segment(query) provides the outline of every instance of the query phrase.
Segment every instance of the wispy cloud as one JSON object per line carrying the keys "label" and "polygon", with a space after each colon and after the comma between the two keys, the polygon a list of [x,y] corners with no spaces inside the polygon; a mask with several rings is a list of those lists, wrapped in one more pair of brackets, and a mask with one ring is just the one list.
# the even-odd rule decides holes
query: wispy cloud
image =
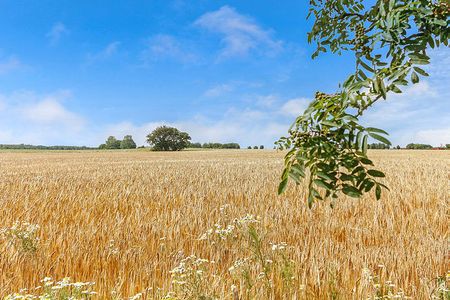
{"label": "wispy cloud", "polygon": [[91,53],[87,55],[87,62],[88,64],[92,64],[96,62],[106,60],[118,53],[119,48],[121,44],[121,42],[117,41],[113,41],[100,51],[96,53],[93,54]]}
{"label": "wispy cloud", "polygon": [[440,78],[444,77],[448,79],[450,78],[450,48],[442,46],[440,48],[436,49],[430,51],[429,54],[431,58],[431,63],[428,67],[429,72],[432,78],[436,77]]}
{"label": "wispy cloud", "polygon": [[286,101],[281,107],[279,111],[283,114],[287,116],[296,117],[302,114],[306,109],[312,100],[307,98],[297,98]]}
{"label": "wispy cloud", "polygon": [[222,40],[223,48],[219,57],[243,56],[247,55],[250,51],[255,51],[266,54],[277,53],[282,47],[282,42],[274,39],[271,34],[271,31],[264,29],[251,18],[238,13],[234,8],[227,6],[223,6],[218,10],[206,13],[193,23],[197,26],[222,35]]}
{"label": "wispy cloud", "polygon": [[234,86],[231,84],[218,84],[220,85],[216,85],[210,88],[204,92],[204,96],[212,98],[219,97],[224,95],[234,90]]}
{"label": "wispy cloud", "polygon": [[144,64],[149,64],[156,61],[165,59],[174,60],[183,63],[187,63],[194,62],[197,57],[187,44],[188,43],[183,43],[175,37],[171,35],[163,34],[159,34],[149,38],[146,42],[146,47],[141,54],[141,58]]}
{"label": "wispy cloud", "polygon": [[17,57],[13,56],[9,56],[9,57],[5,59],[1,59],[0,57],[0,75],[3,74],[5,74],[18,69],[22,67],[23,66],[19,59]]}
{"label": "wispy cloud", "polygon": [[63,23],[59,22],[57,23],[55,23],[47,34],[48,35],[46,35],[49,40],[51,45],[54,45],[58,43],[61,38],[69,33],[68,29],[66,27]]}

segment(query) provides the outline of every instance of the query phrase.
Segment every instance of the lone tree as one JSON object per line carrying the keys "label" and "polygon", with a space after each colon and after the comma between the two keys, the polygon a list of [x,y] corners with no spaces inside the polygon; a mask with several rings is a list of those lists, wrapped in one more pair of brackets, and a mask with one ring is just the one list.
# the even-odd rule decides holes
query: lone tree
{"label": "lone tree", "polygon": [[178,151],[183,149],[189,146],[191,138],[188,133],[179,131],[177,128],[164,126],[160,126],[147,136],[147,141],[154,151]]}
{"label": "lone tree", "polygon": [[109,136],[105,143],[105,145],[104,149],[120,149],[121,143],[121,141],[116,139],[114,136]]}
{"label": "lone tree", "polygon": [[120,144],[120,148],[123,149],[134,149],[136,148],[136,144],[133,139],[131,135],[126,135],[123,139]]}
{"label": "lone tree", "polygon": [[401,93],[401,87],[418,83],[421,76],[429,76],[422,66],[429,64],[430,58],[427,54],[428,49],[443,45],[448,46],[450,9],[448,0],[378,0],[374,1],[352,0],[310,0],[310,15],[316,19],[307,40],[317,44],[317,49],[312,56],[314,58],[322,52],[329,52],[340,54],[345,51],[353,52],[355,56],[355,72],[347,78],[335,93],[331,94],[317,92],[315,98],[302,115],[298,117],[289,130],[289,136],[281,138],[277,143],[280,148],[289,150],[285,158],[285,165],[278,191],[280,194],[286,189],[289,178],[299,184],[308,172],[309,193],[307,202],[310,208],[317,199],[332,198],[331,205],[341,192],[352,197],[358,197],[374,188],[377,200],[381,198],[381,188],[388,188],[378,180],[385,174],[373,168],[373,163],[367,156],[368,137],[390,146],[384,130],[362,126],[358,120],[373,104],[382,99],[386,100],[389,93]]}

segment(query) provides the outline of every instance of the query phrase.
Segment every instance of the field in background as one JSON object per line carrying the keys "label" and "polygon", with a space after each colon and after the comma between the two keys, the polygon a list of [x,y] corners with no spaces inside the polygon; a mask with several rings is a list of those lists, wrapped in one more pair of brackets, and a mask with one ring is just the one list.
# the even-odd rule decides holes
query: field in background
{"label": "field in background", "polygon": [[248,213],[260,217],[260,225],[267,234],[264,240],[276,243],[285,242],[291,247],[289,256],[295,263],[293,286],[299,298],[329,298],[336,294],[341,300],[368,296],[361,286],[363,272],[384,273],[383,278],[416,299],[428,299],[436,286],[435,279],[448,271],[448,215],[450,151],[371,151],[370,155],[387,176],[386,183],[391,189],[377,202],[372,194],[359,200],[341,197],[333,210],[327,203],[319,203],[310,211],[305,204],[305,188],[292,186],[284,196],[277,196],[276,191],[284,154],[273,151],[233,150],[229,151],[192,151],[172,153],[158,153],[142,151],[124,152],[0,152],[0,228],[12,226],[16,220],[40,225],[37,232],[40,241],[35,254],[26,254],[0,239],[0,296],[40,285],[40,280],[46,276],[57,278],[68,276],[75,281],[95,281],[95,290],[105,298],[114,289],[124,295],[132,295],[147,288],[170,290],[171,271],[178,264],[182,252],[215,261],[213,268],[220,279],[217,290],[230,298],[231,284],[241,284],[230,275],[229,269],[238,255],[228,243],[229,250],[212,246],[197,239],[224,216],[220,208],[228,204],[227,213],[230,218],[240,218]]}

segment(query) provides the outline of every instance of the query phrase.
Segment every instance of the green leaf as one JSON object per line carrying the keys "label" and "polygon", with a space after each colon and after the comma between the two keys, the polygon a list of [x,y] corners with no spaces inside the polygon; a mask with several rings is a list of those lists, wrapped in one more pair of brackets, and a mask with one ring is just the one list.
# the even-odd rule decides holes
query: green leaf
{"label": "green leaf", "polygon": [[365,180],[365,185],[364,192],[368,192],[372,189],[375,184],[373,181],[369,180],[367,180],[366,182]]}
{"label": "green leaf", "polygon": [[340,179],[342,181],[353,181],[354,178],[355,177],[347,174],[341,174]]}
{"label": "green leaf", "polygon": [[420,65],[427,65],[429,64],[429,60],[423,59],[411,59],[411,63],[413,64]]}
{"label": "green leaf", "polygon": [[369,133],[369,136],[379,141],[388,145],[391,145],[391,142],[387,139],[384,137],[374,133]]}
{"label": "green leaf", "polygon": [[435,19],[434,22],[434,24],[441,26],[447,26],[447,22],[445,20],[439,19]]}
{"label": "green leaf", "polygon": [[297,184],[300,183],[300,175],[296,172],[291,170],[289,173],[290,178],[292,178]]}
{"label": "green leaf", "polygon": [[360,166],[356,167],[352,172],[352,175],[360,172],[365,170],[366,169],[362,166]]}
{"label": "green leaf", "polygon": [[378,185],[377,183],[375,193],[377,201],[378,200],[382,199],[381,198],[381,188],[379,184]]}
{"label": "green leaf", "polygon": [[407,55],[412,59],[415,59],[428,60],[429,62],[430,58],[430,57],[424,54],[417,52],[413,52],[415,53],[411,53]]}
{"label": "green leaf", "polygon": [[370,127],[366,127],[368,128],[365,128],[367,132],[371,133],[372,132],[380,133],[386,135],[390,135],[387,132],[381,129]]}
{"label": "green leaf", "polygon": [[308,194],[308,207],[311,209],[314,202],[314,198],[311,192]]}
{"label": "green leaf", "polygon": [[329,191],[332,191],[332,186],[328,183],[327,183],[324,181],[320,179],[315,179],[313,182],[318,186],[323,188]]}
{"label": "green leaf", "polygon": [[390,88],[394,93],[398,93],[399,94],[403,92],[398,88],[398,87],[393,84],[391,84]]}
{"label": "green leaf", "polygon": [[418,73],[422,75],[423,76],[429,76],[429,74],[425,71],[422,69],[418,67],[414,67],[413,69]]}
{"label": "green leaf", "polygon": [[278,195],[281,195],[286,190],[288,182],[288,178],[284,179],[280,182],[278,189]]}
{"label": "green leaf", "polygon": [[352,186],[346,185],[345,185],[342,190],[344,194],[345,194],[351,197],[358,198],[362,195],[360,191],[356,188]]}
{"label": "green leaf", "polygon": [[379,88],[380,86],[380,91],[383,98],[386,99],[387,94],[386,87],[383,80],[382,80],[378,77],[377,76],[378,84]]}
{"label": "green leaf", "polygon": [[415,84],[419,82],[419,78],[417,74],[418,73],[412,72],[411,75],[411,81]]}
{"label": "green leaf", "polygon": [[375,177],[385,177],[385,174],[382,172],[377,170],[371,169],[372,170],[368,170],[367,173],[372,176]]}
{"label": "green leaf", "polygon": [[356,139],[356,149],[358,150],[362,149],[362,145],[363,147],[362,143],[363,133],[361,130],[360,132],[358,132]]}
{"label": "green leaf", "polygon": [[329,127],[338,127],[340,126],[336,123],[331,121],[325,120],[324,121],[323,119],[322,124]]}
{"label": "green leaf", "polygon": [[361,60],[359,61],[362,66],[367,70],[372,73],[374,73],[374,69],[372,68],[364,62]]}
{"label": "green leaf", "polygon": [[328,175],[320,171],[316,173],[317,176],[324,179],[328,180],[332,180],[332,178]]}
{"label": "green leaf", "polygon": [[373,162],[369,159],[364,157],[360,159],[361,162],[366,165],[373,165]]}
{"label": "green leaf", "polygon": [[363,143],[362,148],[363,153],[365,154],[367,153],[368,143],[368,137],[366,134],[363,139]]}
{"label": "green leaf", "polygon": [[305,176],[304,169],[300,164],[295,164],[291,166],[291,170],[299,174],[299,176],[303,177]]}
{"label": "green leaf", "polygon": [[362,79],[365,80],[368,78],[366,74],[361,70],[359,70],[358,73],[359,77],[360,75]]}

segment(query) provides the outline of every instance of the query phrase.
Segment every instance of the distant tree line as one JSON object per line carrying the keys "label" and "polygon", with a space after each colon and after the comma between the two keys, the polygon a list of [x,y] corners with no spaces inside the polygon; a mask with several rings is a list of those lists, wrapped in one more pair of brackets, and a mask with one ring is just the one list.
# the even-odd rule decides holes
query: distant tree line
{"label": "distant tree line", "polygon": [[390,145],[382,143],[373,143],[368,145],[368,149],[390,149]]}
{"label": "distant tree line", "polygon": [[419,144],[411,143],[406,146],[406,149],[413,149],[420,150],[431,149],[434,148],[430,145],[426,144]]}
{"label": "distant tree line", "polygon": [[237,143],[203,143],[203,144],[196,142],[198,143],[190,143],[188,147],[189,148],[194,148],[213,149],[240,149],[240,145]]}
{"label": "distant tree line", "polygon": [[59,145],[53,146],[34,145],[26,144],[0,144],[0,149],[17,150],[93,150],[98,148],[93,147],[81,146],[57,146]]}
{"label": "distant tree line", "polygon": [[118,140],[113,136],[109,136],[105,143],[100,145],[98,148],[101,149],[134,149],[136,148],[136,144],[133,139],[131,135],[127,135],[122,139],[124,140]]}
{"label": "distant tree line", "polygon": [[264,145],[260,145],[258,148],[258,146],[254,146],[252,147],[253,146],[248,146],[247,149],[264,149]]}
{"label": "distant tree line", "polygon": [[[188,133],[180,131],[176,128],[165,126],[160,126],[147,135],[147,141],[153,151],[178,151],[187,148],[217,149],[240,149],[240,145],[237,143],[204,143],[202,144],[197,142],[195,143],[190,142],[191,138]],[[98,147],[100,149],[136,149],[136,144],[131,135],[126,135],[122,140],[118,140],[115,136],[109,136],[105,142]]]}

